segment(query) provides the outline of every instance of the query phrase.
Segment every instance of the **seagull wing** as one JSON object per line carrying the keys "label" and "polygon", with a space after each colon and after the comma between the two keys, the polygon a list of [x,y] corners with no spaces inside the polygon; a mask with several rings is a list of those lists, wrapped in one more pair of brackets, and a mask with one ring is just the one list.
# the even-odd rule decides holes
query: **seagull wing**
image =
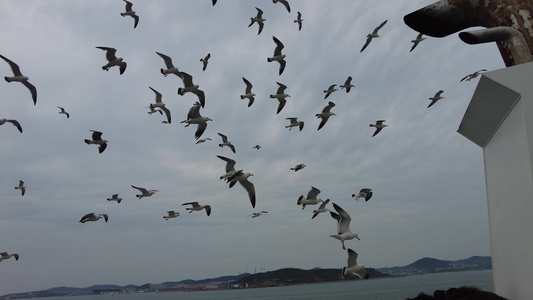
{"label": "seagull wing", "polygon": [[338,233],[341,234],[347,231],[349,231],[349,225],[351,221],[351,218],[348,213],[341,208],[341,207],[334,203],[333,202],[333,206],[335,210],[336,210],[340,217],[340,220],[338,224]]}
{"label": "seagull wing", "polygon": [[361,52],[363,52],[370,43],[372,41],[372,37],[370,36],[368,36],[364,45],[360,51]]}
{"label": "seagull wing", "polygon": [[115,52],[116,54],[116,50],[115,48],[105,47],[95,47],[97,48],[106,51],[106,58],[108,61],[112,61],[116,59]]}
{"label": "seagull wing", "polygon": [[199,110],[200,110],[201,106],[202,105],[193,105],[190,109],[187,116],[187,119],[192,119],[201,117]]}
{"label": "seagull wing", "polygon": [[125,0],[123,1],[126,2],[126,6],[125,7],[126,11],[132,11],[132,5],[134,5],[130,2]]}
{"label": "seagull wing", "polygon": [[255,208],[256,200],[255,188],[253,184],[254,183],[252,183],[246,179],[238,182],[247,190],[248,195],[253,208]]}
{"label": "seagull wing", "polygon": [[225,170],[226,172],[235,171],[235,169],[234,167],[236,162],[235,161],[235,160],[225,157],[217,155],[217,157],[225,161],[226,161],[226,166]]}
{"label": "seagull wing", "polygon": [[197,89],[191,92],[198,96],[199,101],[201,105],[201,107],[205,107],[205,94],[203,90],[201,90]]}
{"label": "seagull wing", "polygon": [[17,120],[11,119],[7,120],[7,122],[9,122],[13,124],[19,131],[20,132],[22,133],[23,132],[22,128],[20,124]]}
{"label": "seagull wing", "polygon": [[285,6],[289,13],[290,13],[290,3],[289,5],[288,1],[284,0],[278,0],[278,2],[280,2]]}
{"label": "seagull wing", "polygon": [[380,29],[386,24],[388,20],[386,20],[379,25],[379,26],[374,29],[373,33],[374,35],[377,34]]}
{"label": "seagull wing", "polygon": [[22,73],[21,73],[18,65],[9,59],[1,55],[0,56],[0,57],[6,61],[10,66],[15,76],[22,76]]}
{"label": "seagull wing", "polygon": [[91,130],[93,132],[92,137],[93,140],[101,140],[102,132]]}
{"label": "seagull wing", "polygon": [[158,103],[162,103],[162,94],[158,92],[158,91],[154,89],[149,86],[149,87],[155,94],[155,102]]}
{"label": "seagull wing", "polygon": [[203,122],[198,124],[197,129],[195,133],[195,139],[199,139],[205,131],[207,127],[207,122]]}
{"label": "seagull wing", "polygon": [[308,192],[307,197],[307,199],[315,199],[321,191],[318,189],[314,187],[312,187],[312,189]]}
{"label": "seagull wing", "polygon": [[171,113],[169,109],[164,106],[159,108],[165,113],[165,116],[166,114],[168,124],[172,123],[171,122]]}
{"label": "seagull wing", "polygon": [[191,206],[195,207],[199,206],[198,202],[189,202],[181,204],[184,205],[193,205]]}
{"label": "seagull wing", "polygon": [[276,56],[281,55],[281,52],[284,47],[283,43],[280,41],[274,36],[273,35],[273,39],[277,46],[276,47],[274,51],[274,55]]}
{"label": "seagull wing", "polygon": [[282,98],[278,98],[279,103],[277,111],[277,114],[279,114],[279,113],[284,107],[287,101],[286,99]]}
{"label": "seagull wing", "polygon": [[193,84],[193,79],[191,75],[187,73],[183,72],[181,72],[181,77],[185,87],[192,86]]}
{"label": "seagull wing", "polygon": [[228,143],[228,140],[226,135],[219,133],[217,134],[220,136],[221,136],[223,143]]}
{"label": "seagull wing", "polygon": [[252,92],[252,88],[253,86],[246,78],[242,77],[243,80],[246,85],[245,93],[248,94],[250,94]]}
{"label": "seagull wing", "polygon": [[131,187],[136,189],[140,191],[142,194],[143,192],[143,194],[148,192],[145,188],[139,187],[138,187],[131,185]]}
{"label": "seagull wing", "polygon": [[167,68],[168,69],[174,68],[172,61],[172,59],[168,56],[164,54],[157,52],[156,52],[164,61]]}

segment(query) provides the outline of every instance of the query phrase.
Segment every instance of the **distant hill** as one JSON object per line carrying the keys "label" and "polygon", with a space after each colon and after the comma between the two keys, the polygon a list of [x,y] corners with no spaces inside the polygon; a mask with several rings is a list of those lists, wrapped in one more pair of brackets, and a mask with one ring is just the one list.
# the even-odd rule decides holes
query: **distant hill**
{"label": "distant hill", "polygon": [[400,267],[400,266],[385,268],[378,268],[377,270],[384,273],[392,275],[409,275],[429,273],[458,271],[475,270],[481,270],[492,269],[492,262],[490,256],[473,256],[469,258],[455,261],[440,260],[433,258],[428,258],[428,257],[420,259],[408,265]]}

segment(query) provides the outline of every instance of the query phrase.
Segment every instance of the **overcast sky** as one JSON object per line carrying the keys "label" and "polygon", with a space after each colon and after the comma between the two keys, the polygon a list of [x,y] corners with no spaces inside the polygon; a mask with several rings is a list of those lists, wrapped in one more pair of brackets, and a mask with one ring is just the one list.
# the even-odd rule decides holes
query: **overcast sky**
{"label": "overcast sky", "polygon": [[[369,267],[402,266],[424,257],[454,260],[477,255],[490,255],[489,234],[482,149],[456,132],[479,79],[459,82],[464,76],[480,69],[495,70],[505,67],[495,44],[465,45],[456,34],[443,38],[427,38],[412,52],[408,52],[417,33],[404,24],[403,16],[434,2],[421,0],[359,1],[290,0],[291,12],[268,0],[220,0],[214,7],[209,0],[182,0],[134,1],[133,8],[141,18],[134,30],[132,17],[120,17],[126,6],[121,0],[70,1],[0,0],[0,54],[16,62],[39,92],[35,107],[28,89],[19,83],[0,82],[0,118],[17,119],[25,132],[19,133],[9,122],[0,127],[0,252],[20,253],[20,261],[6,260],[0,264],[0,294],[38,290],[58,286],[86,287],[95,284],[138,284],[197,279],[283,268],[342,268],[348,258],[339,241],[329,236],[336,233],[336,222],[328,213],[311,218],[314,205],[303,209],[295,203],[314,186],[321,190],[319,197],[340,205],[352,216],[351,228],[362,240],[348,240],[345,245],[359,253],[359,262]],[[159,70],[166,66],[156,51],[171,56],[176,67],[192,75],[207,97],[201,114],[212,119],[202,137],[213,141],[195,145],[195,125],[183,127],[189,109],[198,98],[193,94],[177,95],[183,81],[172,74],[165,78]],[[230,189],[219,177],[225,173],[225,163],[215,155],[236,159],[236,168],[251,173],[257,196],[255,210],[240,184]],[[162,124],[163,116],[146,113],[155,96],[149,86],[159,91],[172,114],[172,124]],[[113,47],[128,65],[123,76],[116,67],[104,72],[105,53],[96,46]],[[287,65],[281,77],[278,62],[267,63],[275,48],[272,35],[284,43]],[[290,97],[281,113],[276,114],[278,102],[268,96],[277,92],[277,81],[286,85]],[[99,130],[110,143],[101,155],[96,146],[83,143],[91,134],[90,130]],[[330,100],[337,105],[330,110],[336,113],[319,132],[316,116]],[[202,212],[187,213],[181,203],[193,201],[212,205],[211,217]],[[323,91],[332,84],[339,85],[352,75],[355,89],[336,91],[325,100]],[[242,76],[252,82],[256,100],[250,108],[240,97],[245,89]],[[256,25],[248,26],[258,6],[267,20],[260,36]],[[109,214],[109,221],[78,223],[81,217],[90,212]],[[367,34],[385,20],[389,20],[369,46],[361,53]],[[366,187],[374,189],[373,199],[355,202],[351,195]],[[138,199],[133,185],[160,190],[154,196]],[[288,117],[297,117],[305,122],[304,130],[287,131]],[[216,132],[225,133],[236,148],[236,154],[217,145],[222,141]],[[373,138],[375,120],[385,120],[389,126]],[[444,98],[428,109],[429,98],[442,89]],[[182,216],[166,221],[162,218],[168,210],[177,210]],[[13,76],[8,64],[0,60],[1,76]],[[28,187],[24,196],[14,188],[22,179]],[[299,10],[304,20],[301,32],[294,21]],[[124,199],[120,204],[105,199],[117,193]],[[212,54],[205,72],[199,58]],[[301,162],[308,166],[297,173],[288,170]],[[263,209],[269,213],[254,219],[247,216]],[[57,106],[63,106],[71,116],[60,115]]]}

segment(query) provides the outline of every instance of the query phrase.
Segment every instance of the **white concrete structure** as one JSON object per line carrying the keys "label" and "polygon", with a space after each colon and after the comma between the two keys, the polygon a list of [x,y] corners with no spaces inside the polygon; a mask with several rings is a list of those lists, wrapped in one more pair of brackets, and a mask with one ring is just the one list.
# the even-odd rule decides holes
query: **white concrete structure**
{"label": "white concrete structure", "polygon": [[494,292],[501,296],[514,300],[525,299],[533,299],[533,150],[533,63],[527,63],[489,72],[483,74],[457,132],[483,148],[487,194],[493,270]]}

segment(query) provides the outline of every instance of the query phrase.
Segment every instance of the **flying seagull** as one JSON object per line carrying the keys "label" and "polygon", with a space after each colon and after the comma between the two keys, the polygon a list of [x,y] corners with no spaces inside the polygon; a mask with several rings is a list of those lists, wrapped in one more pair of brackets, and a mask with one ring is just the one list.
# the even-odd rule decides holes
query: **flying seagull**
{"label": "flying seagull", "polygon": [[346,80],[344,84],[340,85],[341,90],[343,88],[347,89],[346,90],[346,93],[349,93],[352,87],[354,87],[356,86],[351,83],[352,79],[352,78],[350,75]]}
{"label": "flying seagull", "polygon": [[371,136],[373,137],[379,133],[384,127],[388,127],[389,126],[382,123],[386,121],[384,120],[379,120],[375,122],[377,123],[368,125],[371,127],[375,127],[376,129],[373,135]]}
{"label": "flying seagull", "polygon": [[0,56],[1,58],[7,62],[10,66],[14,75],[14,76],[10,77],[6,76],[4,77],[7,82],[20,82],[30,90],[32,97],[32,98],[34,105],[36,105],[37,97],[37,92],[36,87],[32,85],[29,81],[29,77],[25,76],[22,74],[18,65],[9,59],[1,55]]}
{"label": "flying seagull", "polygon": [[360,240],[357,234],[352,233],[349,228],[349,225],[351,221],[351,216],[339,206],[333,202],[333,206],[337,213],[329,211],[332,217],[337,220],[337,234],[330,236],[341,241],[343,250],[346,250],[344,243],[346,240],[350,240],[356,238]]}
{"label": "flying seagull", "polygon": [[290,13],[290,6],[287,0],[273,0],[273,3],[278,3],[278,2],[283,4],[289,13]]}
{"label": "flying seagull", "polygon": [[4,260],[6,260],[12,257],[14,257],[17,262],[19,258],[19,254],[15,253],[9,254],[6,252],[1,252],[0,255],[0,262]]}
{"label": "flying seagull", "polygon": [[175,218],[179,216],[180,216],[179,212],[171,211],[167,211],[167,216],[163,216],[164,219],[167,220],[171,218]]}
{"label": "flying seagull", "polygon": [[196,142],[196,144],[198,144],[203,143],[207,141],[211,141],[213,139],[209,138],[204,138],[206,139],[201,139]]}
{"label": "flying seagull", "polygon": [[313,213],[312,219],[314,219],[318,214],[323,213],[328,211],[330,210],[326,208],[326,206],[330,201],[330,199],[326,199],[328,200],[322,202],[318,209],[314,210]]}
{"label": "flying seagull", "polygon": [[428,106],[427,108],[431,107],[433,105],[438,101],[441,99],[445,98],[444,97],[440,95],[443,93],[443,90],[439,90],[434,96],[429,98],[429,100],[433,100],[432,101]]}
{"label": "flying seagull", "polygon": [[134,28],[136,28],[138,24],[139,20],[139,18],[136,14],[136,12],[132,10],[132,5],[134,5],[130,2],[125,0],[122,0],[127,3],[126,4],[125,9],[127,10],[123,13],[121,13],[122,18],[123,17],[126,16],[130,16],[134,18]]}
{"label": "flying seagull", "polygon": [[326,123],[328,121],[329,117],[336,114],[332,112],[330,112],[331,108],[335,106],[335,104],[334,103],[330,101],[326,107],[324,107],[321,113],[317,114],[316,115],[317,118],[322,118],[321,123],[320,123],[318,128],[317,131],[321,129]]}
{"label": "flying seagull", "polygon": [[131,185],[131,187],[136,189],[140,191],[142,193],[138,195],[135,196],[139,199],[143,198],[144,197],[149,197],[155,194],[159,190],[148,190],[144,188],[140,187],[138,187]]}
{"label": "flying seagull", "polygon": [[325,202],[321,199],[316,197],[318,196],[318,195],[321,191],[315,187],[311,187],[311,189],[308,193],[306,197],[302,195],[298,198],[297,203],[297,205],[302,205],[302,211],[306,206],[307,205],[315,205],[321,202]]}
{"label": "flying seagull", "polygon": [[460,80],[460,82],[464,81],[466,81],[464,80],[469,81],[479,76],[482,72],[486,72],[488,70],[484,69],[480,69],[482,70],[479,70],[473,73],[466,76]]}
{"label": "flying seagull", "polygon": [[252,207],[255,208],[256,200],[255,186],[247,179],[251,176],[253,176],[253,174],[249,173],[245,173],[241,170],[238,170],[232,175],[228,178],[230,188],[234,186],[236,182],[239,182],[244,188],[247,191]]}
{"label": "flying seagull", "polygon": [[22,128],[20,124],[17,120],[11,119],[0,119],[0,126],[8,122],[14,125],[21,133],[23,132]]}
{"label": "flying seagull", "polygon": [[352,198],[353,196],[357,202],[359,198],[364,198],[365,200],[365,202],[369,200],[370,200],[373,195],[372,189],[368,188],[362,188],[359,193],[355,194],[352,194]]}
{"label": "flying seagull", "polygon": [[292,127],[299,127],[300,131],[303,129],[304,125],[304,121],[301,121],[299,120],[295,117],[285,118],[290,121],[290,124],[286,126],[285,127],[285,128],[289,128],[289,131],[291,131]]}
{"label": "flying seagull", "polygon": [[15,187],[15,189],[19,189],[21,191],[21,195],[24,196],[26,188],[28,187],[24,186],[24,181],[20,180],[19,181],[19,185]]}
{"label": "flying seagull", "polygon": [[150,106],[151,112],[156,110],[154,109],[157,108],[158,108],[166,114],[168,124],[172,123],[171,122],[171,114],[168,108],[166,108],[165,103],[162,102],[162,94],[150,87],[149,87],[155,94],[155,103],[150,103]]}
{"label": "flying seagull", "polygon": [[85,223],[89,221],[98,221],[99,219],[104,218],[105,222],[108,222],[108,215],[106,214],[100,214],[90,213],[88,214],[87,214],[82,217],[79,222],[81,223]]}
{"label": "flying seagull", "polygon": [[330,85],[328,89],[323,91],[323,92],[327,94],[325,96],[324,99],[325,99],[332,93],[338,90],[336,87],[336,84],[332,84],[334,85]]}
{"label": "flying seagull", "polygon": [[66,112],[64,108],[59,106],[56,107],[60,109],[59,115],[60,114],[65,114],[68,119],[69,117],[70,116],[68,112]]}
{"label": "flying seagull", "polygon": [[304,164],[298,164],[294,167],[290,168],[290,170],[294,170],[296,172],[300,170],[301,170],[307,166]]}
{"label": "flying seagull", "polygon": [[255,99],[255,95],[252,91],[252,88],[253,86],[246,78],[242,77],[243,80],[246,85],[245,93],[244,95],[240,95],[241,99],[245,99],[246,97],[249,101],[248,106],[249,108],[253,103]]}
{"label": "flying seagull", "polygon": [[255,212],[249,215],[248,217],[255,218],[256,218],[266,213],[269,213],[266,211],[261,211],[259,212]]}
{"label": "flying seagull", "polygon": [[411,52],[416,48],[419,43],[426,39],[427,38],[423,37],[423,33],[419,33],[416,38],[416,39],[411,41],[413,44],[412,48],[410,49],[410,53]]}
{"label": "flying seagull", "polygon": [[356,275],[362,279],[368,279],[369,277],[367,273],[367,270],[365,266],[357,263],[358,254],[354,251],[348,247],[347,252],[348,253],[347,266],[343,268],[343,277],[347,278],[346,277],[351,274],[355,274]]}
{"label": "flying seagull", "polygon": [[161,72],[165,77],[169,74],[173,74],[179,77],[181,77],[180,72],[177,67],[174,66],[170,57],[164,54],[157,52],[156,52],[164,61],[167,69],[161,68]]}
{"label": "flying seagull", "polygon": [[227,182],[229,182],[229,178],[235,174],[236,172],[235,168],[234,167],[236,162],[235,161],[235,160],[225,157],[217,155],[217,157],[225,161],[226,162],[225,171],[226,172],[224,175],[220,176],[220,180],[224,179]]}
{"label": "flying seagull", "polygon": [[268,57],[267,60],[269,62],[276,61],[280,64],[279,71],[279,75],[281,75],[285,69],[286,63],[285,59],[286,55],[281,53],[281,52],[284,47],[283,43],[282,43],[274,36],[273,35],[273,39],[277,46],[276,47],[274,51],[274,55],[272,57]]}
{"label": "flying seagull", "polygon": [[188,202],[186,203],[181,204],[184,205],[192,205],[191,207],[187,207],[186,210],[188,210],[190,214],[191,213],[194,211],[200,211],[203,209],[205,209],[207,216],[210,216],[211,210],[211,206],[209,205],[199,205],[199,203],[197,202]]}
{"label": "flying seagull", "polygon": [[264,27],[264,21],[266,21],[266,19],[262,17],[263,13],[264,12],[260,9],[256,7],[255,7],[257,11],[257,15],[255,17],[251,17],[251,22],[248,27],[250,27],[255,23],[257,23],[259,27],[258,30],[258,35],[261,33]]}
{"label": "flying seagull", "polygon": [[299,29],[299,31],[301,31],[302,25],[303,20],[302,17],[301,13],[298,10],[297,15],[297,19],[293,21],[295,22],[293,23],[298,23]]}
{"label": "flying seagull", "polygon": [[218,134],[222,139],[222,143],[219,144],[219,147],[223,148],[224,146],[228,146],[234,154],[235,153],[236,153],[235,147],[228,139],[226,135],[219,133]]}
{"label": "flying seagull", "polygon": [[89,130],[94,133],[92,133],[92,138],[91,140],[87,139],[84,139],[85,143],[90,145],[91,144],[95,144],[99,145],[99,153],[101,153],[106,149],[107,145],[107,140],[101,138],[102,134],[102,132],[97,131],[93,130]]}
{"label": "flying seagull", "polygon": [[117,201],[115,202],[120,203],[122,200],[123,199],[117,196],[120,194],[113,194],[111,198],[107,198],[107,201]]}
{"label": "flying seagull", "polygon": [[253,148],[258,150],[263,147],[259,145],[255,145],[254,147],[253,145]]}
{"label": "flying seagull", "polygon": [[369,45],[373,38],[377,38],[380,37],[378,33],[378,32],[387,22],[387,20],[383,21],[378,27],[375,28],[373,32],[367,35],[367,39],[364,45],[360,51],[361,52]]}
{"label": "flying seagull", "polygon": [[154,113],[158,113],[156,112],[160,113],[161,116],[163,113],[163,111],[159,109],[154,109],[156,108],[152,106],[148,106],[146,107],[150,109],[151,110],[147,113],[151,115]]}
{"label": "flying seagull", "polygon": [[198,124],[197,129],[195,133],[195,139],[198,140],[202,135],[206,129],[207,127],[207,121],[213,121],[209,117],[205,117],[201,116],[200,112],[201,104],[197,101],[191,108],[188,113],[187,117],[188,118],[180,123],[186,123],[185,127],[187,127],[191,124]]}
{"label": "flying seagull", "polygon": [[108,71],[111,67],[115,66],[119,66],[120,71],[120,75],[121,75],[125,72],[127,65],[127,63],[123,61],[123,57],[116,57],[116,50],[115,48],[105,47],[95,47],[97,48],[106,51],[106,58],[108,61],[108,63],[102,67],[103,70]]}
{"label": "flying seagull", "polygon": [[287,86],[279,82],[275,82],[278,84],[278,88],[276,94],[272,94],[271,93],[270,98],[274,98],[278,99],[279,102],[277,110],[277,115],[283,109],[287,101],[286,98],[291,96],[285,93]]}
{"label": "flying seagull", "polygon": [[211,57],[210,53],[208,53],[205,57],[200,59],[200,60],[203,64],[203,71],[205,71],[207,67],[209,58]]}
{"label": "flying seagull", "polygon": [[199,102],[201,103],[202,109],[205,105],[205,94],[203,91],[199,89],[199,85],[195,85],[193,82],[193,77],[187,73],[184,72],[180,72],[180,76],[182,79],[184,85],[183,89],[182,87],[178,88],[178,94],[182,97],[185,93],[190,92],[198,96]]}

